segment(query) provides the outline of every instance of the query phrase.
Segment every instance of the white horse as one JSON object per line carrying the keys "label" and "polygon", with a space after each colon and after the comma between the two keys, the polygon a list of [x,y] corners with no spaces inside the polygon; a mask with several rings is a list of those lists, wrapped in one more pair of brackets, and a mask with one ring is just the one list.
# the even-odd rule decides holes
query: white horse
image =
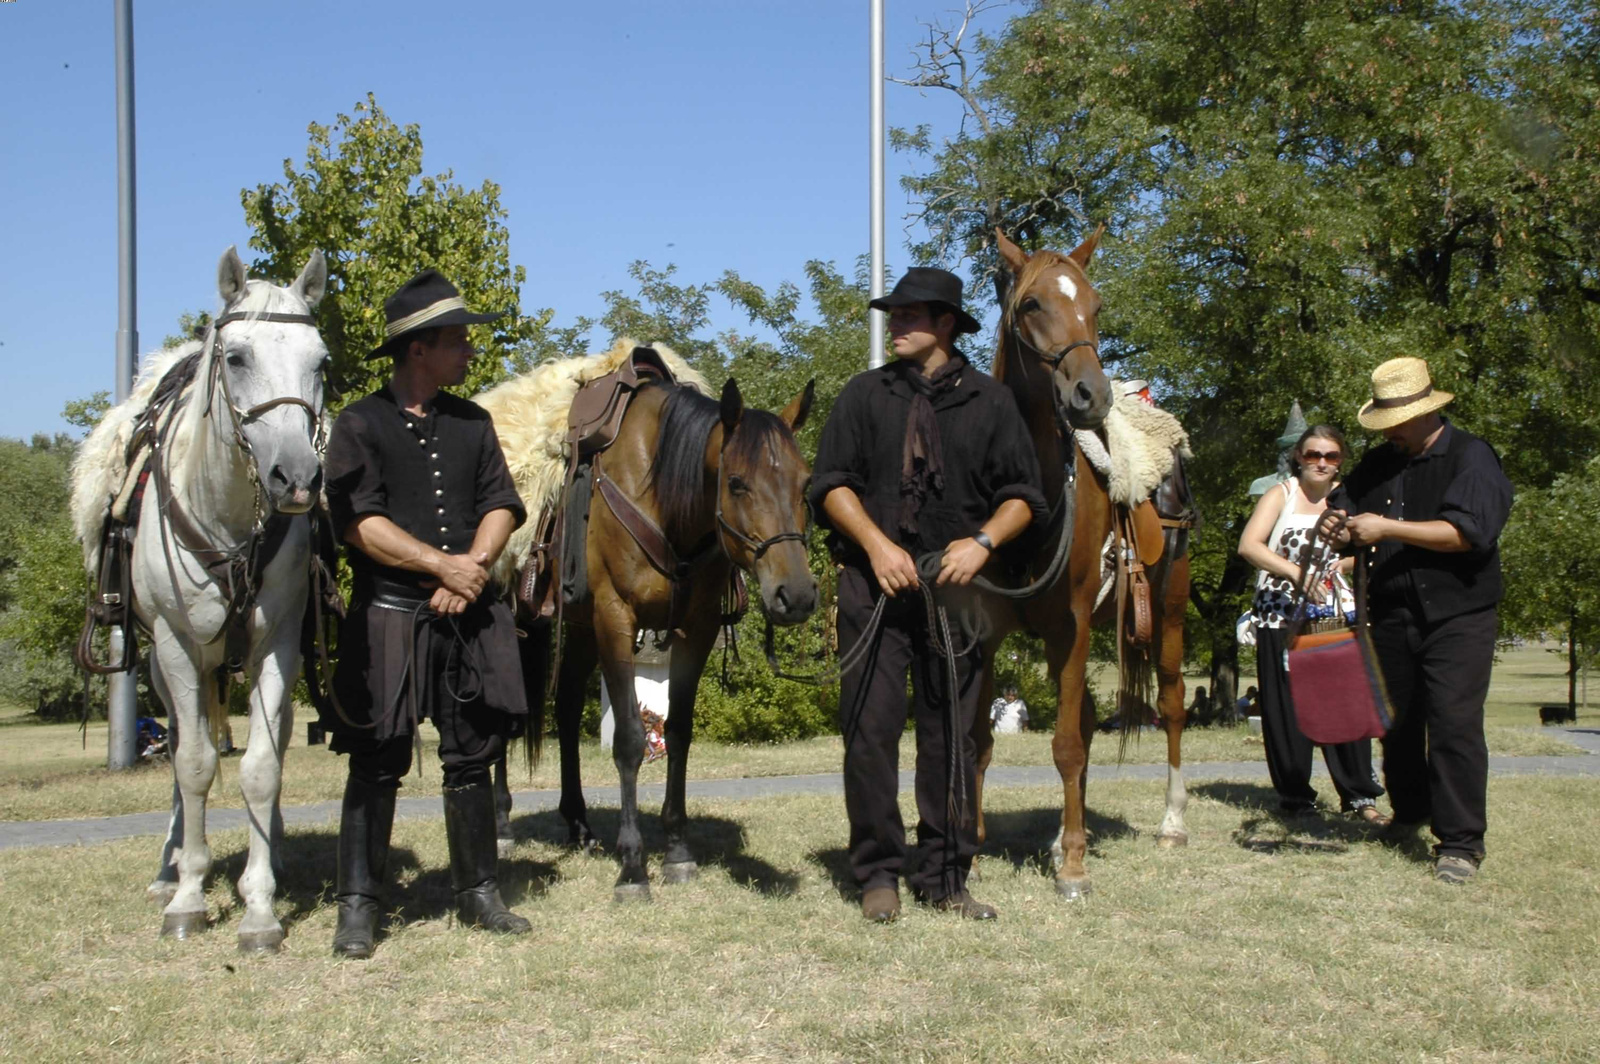
{"label": "white horse", "polygon": [[[325,293],[326,265],[318,251],[288,289],[250,279],[231,246],[219,262],[218,287],[224,309],[201,342],[151,360],[134,395],[109,414],[84,444],[74,470],[74,517],[92,569],[102,523],[123,482],[123,449],[134,422],[149,404],[159,377],[188,356],[199,355],[193,381],[160,432],[140,510],[131,566],[135,615],[152,644],[151,678],[175,725],[173,824],[164,855],[177,870],[177,883],[163,911],[162,934],[185,939],[209,923],[203,884],[213,865],[204,825],[207,795],[216,773],[218,755],[211,726],[225,715],[223,682],[231,648],[251,678],[249,735],[239,774],[250,830],[248,862],[238,884],[246,909],[238,931],[241,951],[276,951],[285,933],[273,910],[281,826],[279,800],[283,760],[293,725],[290,692],[300,664],[300,632],[308,595],[310,525],[307,517],[320,491],[324,369],[329,355],[310,314]],[[160,875],[150,892],[162,897],[170,887]]]}

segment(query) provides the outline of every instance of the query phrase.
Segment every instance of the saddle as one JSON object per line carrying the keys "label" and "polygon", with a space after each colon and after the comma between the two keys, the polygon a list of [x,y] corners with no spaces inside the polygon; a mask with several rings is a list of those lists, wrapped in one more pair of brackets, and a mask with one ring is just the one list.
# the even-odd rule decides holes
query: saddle
{"label": "saddle", "polygon": [[[1198,525],[1198,516],[1184,471],[1182,455],[1175,450],[1173,470],[1161,481],[1152,497],[1133,507],[1116,504],[1113,537],[1119,602],[1126,601],[1126,625],[1128,638],[1136,645],[1147,645],[1153,637],[1152,587],[1146,570],[1160,561],[1165,551],[1172,560],[1187,554],[1187,532]],[[1174,533],[1169,544],[1168,531]]]}
{"label": "saddle", "polygon": [[[639,387],[652,381],[675,383],[674,375],[659,354],[650,347],[636,347],[617,370],[589,381],[576,393],[568,412],[566,439],[568,455],[563,487],[556,505],[540,515],[532,548],[518,575],[515,592],[520,606],[537,621],[557,620],[562,605],[578,601],[587,596],[586,563],[584,544],[593,481],[591,468],[594,459],[615,441],[628,408]],[[562,574],[559,602],[553,573],[559,569]]]}

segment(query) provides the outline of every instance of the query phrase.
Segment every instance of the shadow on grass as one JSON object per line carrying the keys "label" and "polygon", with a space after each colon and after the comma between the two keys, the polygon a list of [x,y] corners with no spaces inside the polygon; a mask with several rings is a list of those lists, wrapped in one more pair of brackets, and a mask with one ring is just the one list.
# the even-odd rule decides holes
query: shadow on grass
{"label": "shadow on grass", "polygon": [[[720,867],[726,871],[732,881],[742,887],[767,896],[789,896],[798,890],[801,880],[799,873],[780,869],[746,851],[743,823],[714,816],[692,816],[688,825],[688,843],[698,865]],[[512,818],[513,838],[517,841],[535,841],[562,848],[570,846],[567,823],[557,810],[543,810]],[[587,814],[589,826],[598,837],[613,846],[620,824],[620,810],[590,807]],[[640,810],[639,821],[646,856],[665,851],[666,841],[660,815]]]}
{"label": "shadow on grass", "polygon": [[[1055,875],[1051,847],[1060,829],[1061,813],[1056,807],[985,813],[986,841],[978,857],[1008,861],[1018,872],[1030,868],[1046,876]],[[826,871],[840,897],[848,902],[858,900],[861,892],[850,865],[848,851],[841,847],[813,850],[807,857]],[[1110,840],[1138,837],[1139,831],[1120,817],[1102,815],[1091,809],[1086,812],[1086,824],[1089,834],[1089,855],[1101,858],[1100,844]],[[902,878],[917,868],[919,856],[913,843],[909,845]],[[913,841],[916,833],[913,828],[910,833]]]}
{"label": "shadow on grass", "polygon": [[1193,795],[1212,799],[1239,809],[1246,814],[1233,835],[1240,848],[1259,853],[1283,853],[1287,852],[1340,854],[1348,852],[1352,845],[1385,845],[1418,864],[1432,861],[1431,849],[1418,833],[1391,839],[1362,821],[1336,814],[1324,814],[1320,819],[1302,820],[1285,816],[1280,809],[1277,794],[1271,786],[1259,784],[1217,781],[1195,785],[1190,790]]}
{"label": "shadow on grass", "polygon": [[[337,829],[317,831],[294,830],[286,835],[281,855],[285,871],[277,879],[277,903],[288,908],[279,915],[287,933],[319,907],[333,904],[337,857]],[[434,868],[415,876],[421,865],[414,851],[404,847],[391,847],[386,871],[385,912],[391,916],[381,925],[378,938],[381,942],[389,925],[441,918],[454,912],[454,890],[448,869]],[[554,864],[514,857],[500,860],[498,874],[500,892],[507,905],[514,908],[543,896],[560,876]],[[218,914],[217,924],[242,911],[245,905],[236,885],[247,864],[248,850],[243,848],[219,858],[213,866],[213,877],[221,877],[233,887],[233,910]]]}

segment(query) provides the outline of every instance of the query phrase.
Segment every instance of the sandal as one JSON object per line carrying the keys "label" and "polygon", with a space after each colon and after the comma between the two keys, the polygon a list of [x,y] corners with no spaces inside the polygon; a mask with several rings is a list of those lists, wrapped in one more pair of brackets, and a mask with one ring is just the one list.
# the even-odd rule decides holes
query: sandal
{"label": "sandal", "polygon": [[1369,825],[1376,828],[1387,828],[1392,822],[1392,817],[1385,815],[1374,805],[1365,805],[1354,811],[1357,816]]}

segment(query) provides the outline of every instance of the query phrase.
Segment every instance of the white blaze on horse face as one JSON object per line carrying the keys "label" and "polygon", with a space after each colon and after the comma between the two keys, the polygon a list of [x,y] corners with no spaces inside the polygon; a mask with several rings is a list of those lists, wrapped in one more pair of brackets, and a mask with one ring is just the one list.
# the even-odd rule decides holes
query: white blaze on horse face
{"label": "white blaze on horse face", "polygon": [[1077,294],[1077,287],[1071,278],[1066,273],[1062,273],[1057,276],[1058,287],[1069,300],[1076,300]]}

